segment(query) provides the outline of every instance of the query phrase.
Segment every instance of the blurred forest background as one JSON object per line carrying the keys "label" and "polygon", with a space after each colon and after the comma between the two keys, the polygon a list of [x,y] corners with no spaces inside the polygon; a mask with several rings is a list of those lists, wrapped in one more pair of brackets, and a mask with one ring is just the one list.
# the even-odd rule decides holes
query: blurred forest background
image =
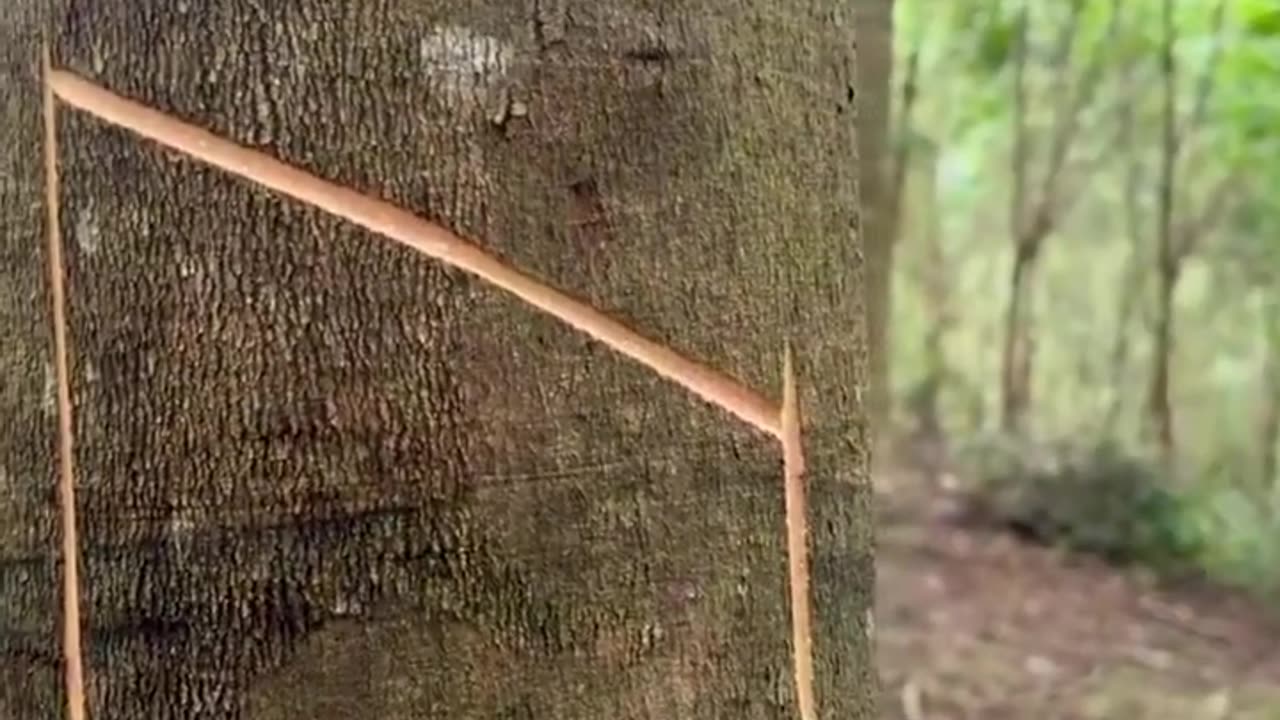
{"label": "blurred forest background", "polygon": [[[890,712],[906,717],[1280,717],[1280,635],[1273,624],[1280,598],[1280,2],[1269,0],[862,0],[858,50],[868,76],[886,59],[893,65],[888,87],[862,87],[863,157],[878,157],[879,173],[863,180],[869,266],[889,283],[869,280],[879,492],[887,498],[882,527],[882,651]],[[1021,681],[980,679],[983,638],[1007,651]],[[1128,684],[1137,700],[1097,689],[1126,676],[1124,668],[1140,673]],[[932,593],[947,603],[951,636],[923,603]],[[1038,599],[1034,612],[1012,602],[1019,592]],[[1056,627],[1068,649],[1043,649]],[[961,622],[969,595],[979,619]],[[992,642],[1003,631],[1032,639]],[[883,118],[873,103],[887,93]]]}

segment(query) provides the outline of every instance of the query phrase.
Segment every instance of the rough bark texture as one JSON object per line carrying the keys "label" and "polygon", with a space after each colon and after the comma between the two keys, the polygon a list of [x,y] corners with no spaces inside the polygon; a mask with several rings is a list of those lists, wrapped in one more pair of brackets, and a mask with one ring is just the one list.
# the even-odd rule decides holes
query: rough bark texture
{"label": "rough bark texture", "polygon": [[40,109],[38,88],[32,81],[37,62],[31,40],[15,40],[17,32],[37,30],[36,2],[6,9],[0,22],[0,169],[0,718],[49,718],[61,715],[60,656],[56,624],[58,609],[57,527],[55,484],[55,407],[53,391],[52,336],[49,329],[41,231],[43,225],[40,186]]}
{"label": "rough bark texture", "polygon": [[[511,298],[413,253],[65,109],[59,119],[73,370],[90,717],[101,718],[794,718],[780,456],[776,443]],[[822,718],[872,718],[871,605],[873,579],[865,428],[860,391],[865,385],[855,178],[851,22],[830,3],[398,0],[360,2],[113,0],[19,0],[0,19],[0,413],[0,718],[52,718],[62,713],[57,633],[53,415],[41,214],[37,38],[51,28],[55,63],[122,93],[438,220],[659,337],[777,396],[783,341],[793,341],[807,417],[818,693]]]}
{"label": "rough bark texture", "polygon": [[866,295],[870,385],[868,416],[872,425],[873,439],[883,435],[891,418],[892,379],[889,360],[890,340],[889,328],[892,303],[892,283],[895,236],[892,198],[887,187],[885,162],[890,110],[890,87],[893,45],[893,0],[855,0],[858,68],[858,162],[866,260]]}

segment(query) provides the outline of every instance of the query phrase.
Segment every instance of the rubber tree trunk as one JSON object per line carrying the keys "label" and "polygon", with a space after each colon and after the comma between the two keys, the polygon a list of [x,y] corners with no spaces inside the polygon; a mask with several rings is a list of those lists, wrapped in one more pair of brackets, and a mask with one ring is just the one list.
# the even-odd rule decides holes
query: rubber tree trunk
{"label": "rubber tree trunk", "polygon": [[892,375],[889,360],[891,341],[889,329],[892,303],[892,284],[895,237],[892,199],[887,187],[885,162],[891,100],[890,93],[893,45],[893,0],[855,0],[858,82],[860,100],[858,107],[858,159],[866,267],[866,298],[870,377],[869,417],[873,427],[873,439],[883,435],[891,420],[892,394]]}
{"label": "rubber tree trunk", "polygon": [[[91,718],[796,718],[780,450],[773,440],[498,290],[338,220],[175,154],[64,106],[58,123],[69,320],[88,711]],[[828,2],[703,2],[382,0],[360,3],[137,0],[17,1],[0,16],[0,568],[0,718],[62,717],[55,431],[40,126],[39,37],[50,31],[53,63],[105,87],[433,219],[678,349],[779,398],[781,353],[788,339],[796,355],[808,466],[817,702],[821,718],[873,718],[870,652],[872,565],[866,430],[860,398],[866,383],[857,224],[851,23]]]}

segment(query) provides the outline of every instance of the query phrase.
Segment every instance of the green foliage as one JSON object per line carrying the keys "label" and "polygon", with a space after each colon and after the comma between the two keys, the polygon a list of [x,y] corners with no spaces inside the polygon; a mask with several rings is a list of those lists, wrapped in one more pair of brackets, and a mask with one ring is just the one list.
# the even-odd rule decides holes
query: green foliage
{"label": "green foliage", "polygon": [[982,514],[1039,541],[1098,555],[1118,564],[1142,563],[1166,572],[1186,571],[1198,559],[1206,543],[1202,530],[1186,500],[1169,489],[1171,485],[1151,460],[1124,452],[1116,444],[1082,445],[1075,441],[1035,444],[995,435],[969,444],[963,453],[966,476],[972,479],[970,497]]}
{"label": "green foliage", "polygon": [[1203,536],[1213,540],[1202,547],[1200,562],[1207,572],[1220,581],[1273,594],[1280,590],[1280,516],[1273,503],[1231,482],[1221,482],[1199,490],[1198,495],[1189,504],[1191,522]]}
{"label": "green foliage", "polygon": [[1272,0],[1250,0],[1239,4],[1241,13],[1244,19],[1243,24],[1250,33],[1262,36],[1280,36],[1280,7]]}
{"label": "green foliage", "polygon": [[1019,24],[1016,18],[1006,16],[999,11],[998,5],[993,5],[980,19],[977,25],[977,40],[974,53],[975,69],[985,73],[995,74],[1002,70],[1008,63],[1016,48]]}

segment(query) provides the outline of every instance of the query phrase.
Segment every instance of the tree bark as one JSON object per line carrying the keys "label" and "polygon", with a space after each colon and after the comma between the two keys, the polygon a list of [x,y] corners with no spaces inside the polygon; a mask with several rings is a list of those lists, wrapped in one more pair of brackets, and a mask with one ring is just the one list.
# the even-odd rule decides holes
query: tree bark
{"label": "tree bark", "polygon": [[[63,107],[59,115],[61,221],[66,257],[88,713],[91,718],[795,718],[781,458],[777,443],[500,291],[364,231]],[[805,419],[818,717],[873,718],[870,618],[873,579],[863,389],[866,384],[855,164],[853,117],[854,64],[849,20],[825,2],[652,3],[583,1],[378,0],[364,3],[135,0],[19,0],[0,20],[0,415],[0,718],[52,718],[64,713],[59,638],[55,415],[42,213],[39,38],[48,29],[55,64],[121,94],[434,220],[669,344],[777,397],[783,344],[793,346]]]}
{"label": "tree bark", "polygon": [[890,110],[890,84],[893,55],[893,0],[857,0],[853,3],[855,11],[858,53],[858,86],[861,100],[858,105],[858,159],[866,272],[866,299],[870,379],[870,394],[868,414],[873,429],[873,440],[883,435],[891,420],[892,376],[889,358],[891,340],[889,330],[892,302],[893,255],[896,237],[892,198],[886,183],[886,151]]}

